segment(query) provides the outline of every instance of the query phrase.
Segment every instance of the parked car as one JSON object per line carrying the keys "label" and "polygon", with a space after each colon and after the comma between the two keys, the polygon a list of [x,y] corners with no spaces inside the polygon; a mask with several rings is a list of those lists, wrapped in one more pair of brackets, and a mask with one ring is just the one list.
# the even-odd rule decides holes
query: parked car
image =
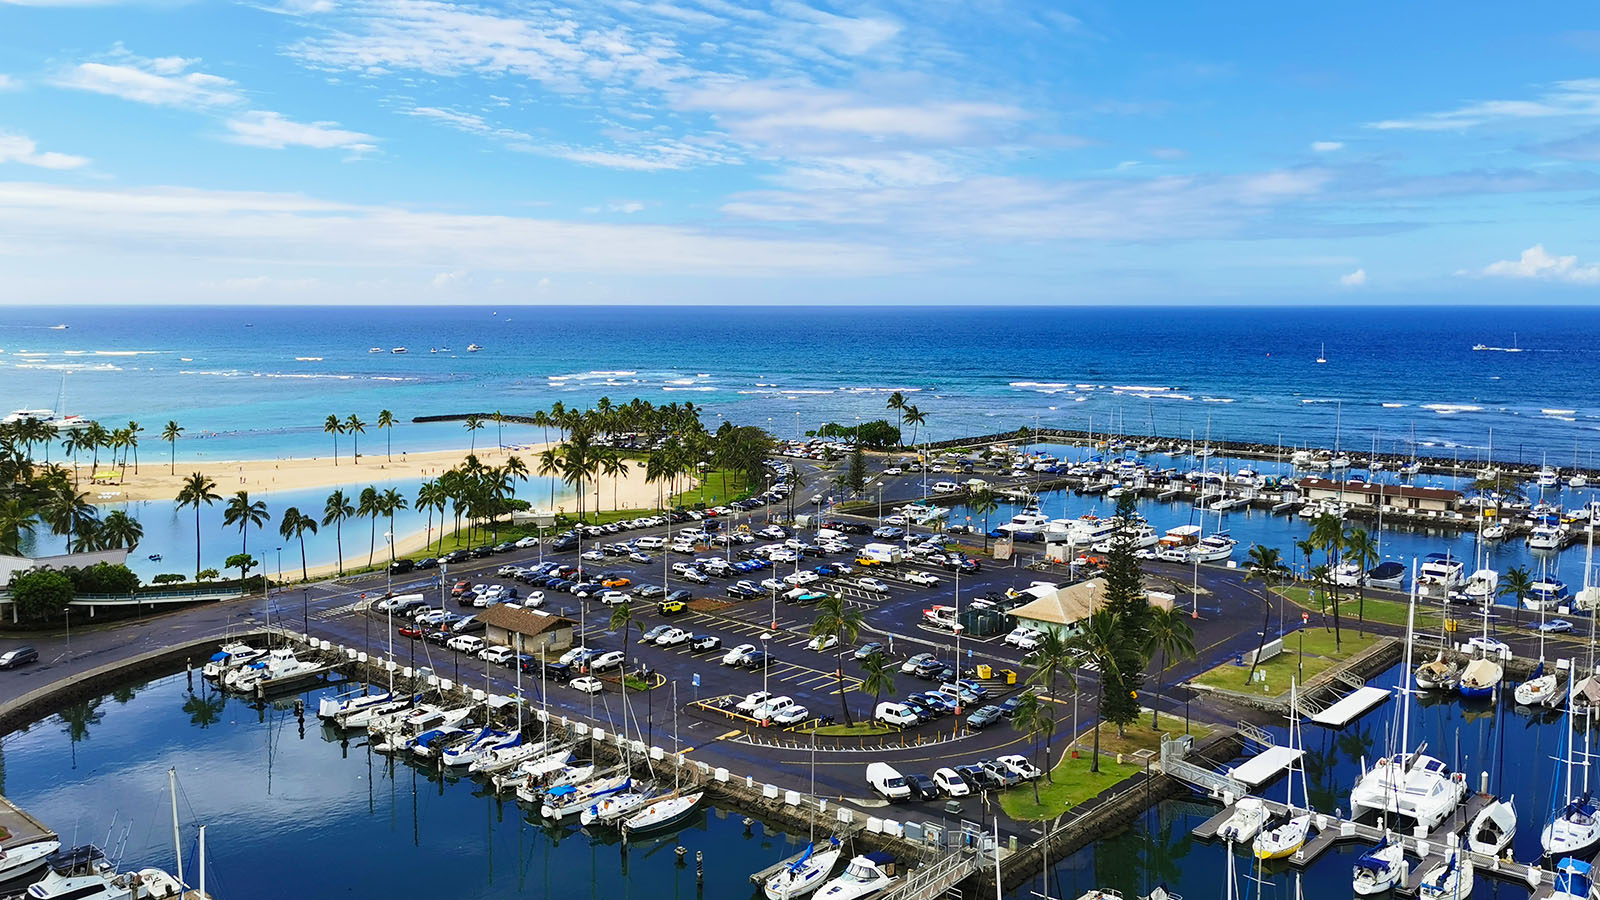
{"label": "parked car", "polygon": [[980,730],[1004,719],[1003,711],[997,706],[992,704],[982,706],[970,714],[967,719],[969,727]]}
{"label": "parked car", "polygon": [[666,615],[674,615],[684,613],[687,609],[687,605],[686,601],[679,599],[674,600],[664,600],[658,604],[658,609],[661,614]]}
{"label": "parked car", "polygon": [[0,669],[12,669],[30,663],[37,662],[39,657],[36,649],[30,646],[20,646],[0,654]]}
{"label": "parked car", "polygon": [[485,640],[473,635],[461,635],[448,638],[445,645],[450,649],[469,654],[476,654],[485,648]]}
{"label": "parked car", "polygon": [[861,589],[875,594],[886,595],[890,593],[890,589],[887,583],[880,579],[872,577],[864,577],[856,580],[856,585]]}
{"label": "parked car", "polygon": [[904,776],[906,784],[911,790],[912,799],[919,800],[933,800],[941,796],[941,791],[937,784],[928,775],[921,773],[913,773]]}
{"label": "parked car", "polygon": [[510,647],[497,646],[485,649],[478,654],[480,659],[493,664],[505,665],[517,655]]}
{"label": "parked car", "polygon": [[736,705],[735,709],[740,712],[752,715],[773,696],[769,691],[756,691],[748,694]]}
{"label": "parked car", "polygon": [[438,568],[439,564],[439,559],[432,557],[425,557],[415,563],[415,568],[419,570],[429,570]]}
{"label": "parked car", "polygon": [[1569,633],[1573,631],[1574,626],[1570,621],[1558,618],[1547,621],[1538,627],[1540,631],[1547,633]]}
{"label": "parked car", "polygon": [[854,652],[853,656],[856,661],[863,661],[874,656],[881,656],[884,651],[884,644],[874,641],[865,643]]}
{"label": "parked car", "polygon": [[745,643],[736,646],[731,649],[722,657],[721,662],[724,665],[739,665],[744,656],[749,653],[755,652],[757,648],[752,644]]}
{"label": "parked car", "polygon": [[995,762],[1004,766],[1023,780],[1030,780],[1042,777],[1043,772],[1020,754],[1000,756]]}
{"label": "parked car", "polygon": [[413,560],[406,558],[398,558],[390,564],[388,571],[392,574],[404,574],[412,571],[417,566]]}
{"label": "parked car", "polygon": [[900,727],[910,727],[919,724],[921,720],[917,714],[902,703],[892,702],[882,702],[875,708],[874,719],[885,724]]}
{"label": "parked car", "polygon": [[769,718],[775,724],[787,726],[800,723],[810,718],[810,714],[807,708],[798,704],[793,704],[772,714]]}
{"label": "parked car", "polygon": [[972,786],[955,770],[948,767],[937,769],[933,776],[933,781],[945,795],[953,798],[967,796],[972,793]]}
{"label": "parked car", "polygon": [[582,692],[592,694],[601,692],[604,688],[603,684],[599,679],[592,676],[582,676],[569,682],[569,687]]}
{"label": "parked car", "polygon": [[915,672],[917,668],[925,663],[932,663],[936,661],[936,657],[933,653],[923,652],[910,657],[903,662],[900,667],[901,674],[911,674]]}
{"label": "parked car", "polygon": [[813,637],[807,645],[808,649],[815,651],[825,651],[834,648],[838,643],[838,637],[834,634],[823,634]]}
{"label": "parked car", "polygon": [[691,633],[683,629],[677,628],[670,628],[656,637],[655,642],[656,646],[676,646],[688,642],[691,637]]}
{"label": "parked car", "polygon": [[652,643],[659,636],[674,627],[667,624],[657,624],[643,633],[640,638],[640,643]]}
{"label": "parked car", "polygon": [[586,664],[591,671],[600,671],[620,667],[625,661],[625,652],[618,650],[613,650],[601,653],[587,660]]}
{"label": "parked car", "polygon": [[977,764],[990,778],[992,783],[1004,788],[1014,786],[1023,780],[1019,775],[1008,767],[993,760],[982,760]]}
{"label": "parked car", "polygon": [[755,669],[759,669],[775,661],[775,657],[773,657],[764,650],[756,649],[744,655],[739,662],[740,667]]}

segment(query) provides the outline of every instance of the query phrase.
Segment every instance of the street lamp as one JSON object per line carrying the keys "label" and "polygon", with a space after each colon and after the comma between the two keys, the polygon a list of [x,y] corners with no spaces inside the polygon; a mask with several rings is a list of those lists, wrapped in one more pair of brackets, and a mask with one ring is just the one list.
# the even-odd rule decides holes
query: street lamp
{"label": "street lamp", "polygon": [[276,548],[278,579],[277,580],[280,585],[283,583],[281,556],[282,546]]}
{"label": "street lamp", "polygon": [[[393,567],[392,565],[386,569],[386,576],[387,592],[392,595],[393,591],[392,586],[392,581]],[[393,555],[393,536],[391,532],[387,531],[383,535],[386,542],[386,546],[390,551],[392,557]]]}
{"label": "street lamp", "polygon": [[308,589],[303,587],[302,590],[303,612],[303,632],[309,642],[310,639],[308,621]]}
{"label": "street lamp", "polygon": [[760,637],[763,647],[763,693],[766,693],[768,689],[768,664],[770,660],[770,655],[766,650],[769,640],[774,636],[772,632],[764,632]]}

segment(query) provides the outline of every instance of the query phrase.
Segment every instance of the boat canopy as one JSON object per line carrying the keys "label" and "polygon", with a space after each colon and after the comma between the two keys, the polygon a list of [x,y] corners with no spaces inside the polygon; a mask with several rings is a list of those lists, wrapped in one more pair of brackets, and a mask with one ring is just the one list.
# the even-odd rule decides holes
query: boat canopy
{"label": "boat canopy", "polygon": [[889,853],[881,851],[875,851],[864,854],[865,858],[880,866],[893,863],[895,859],[893,855]]}
{"label": "boat canopy", "polygon": [[225,651],[220,651],[215,653],[210,657],[210,661],[217,662],[226,660],[230,658],[232,654]]}
{"label": "boat canopy", "polygon": [[1378,855],[1390,846],[1389,842],[1386,838],[1384,841],[1359,857],[1356,863],[1357,867],[1378,871],[1384,871],[1389,868],[1390,862]]}
{"label": "boat canopy", "polygon": [[1378,579],[1390,579],[1405,572],[1405,566],[1398,562],[1391,561],[1378,564],[1368,571],[1367,576]]}

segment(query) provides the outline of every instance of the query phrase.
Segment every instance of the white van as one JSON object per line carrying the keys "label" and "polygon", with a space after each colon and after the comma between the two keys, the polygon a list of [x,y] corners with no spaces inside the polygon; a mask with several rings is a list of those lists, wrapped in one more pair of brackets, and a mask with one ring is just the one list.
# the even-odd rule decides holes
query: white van
{"label": "white van", "polygon": [[817,541],[847,542],[849,540],[844,533],[838,530],[829,528],[821,528],[816,532],[815,537]]}
{"label": "white van", "polygon": [[411,609],[427,605],[426,597],[419,593],[397,595],[379,602],[372,607],[377,611],[399,613]]}
{"label": "white van", "polygon": [[866,766],[866,781],[874,791],[890,801],[908,799],[911,793],[904,777],[891,765],[879,761]]}
{"label": "white van", "polygon": [[932,491],[936,494],[952,494],[956,493],[960,490],[960,486],[953,482],[947,481],[939,481],[932,484]]}
{"label": "white van", "polygon": [[882,702],[877,707],[875,713],[875,719],[885,724],[900,727],[908,727],[915,726],[919,721],[918,716],[903,704],[895,702]]}
{"label": "white van", "polygon": [[897,564],[903,562],[904,554],[902,548],[898,546],[884,543],[869,543],[862,548],[858,555],[858,561],[864,565],[887,564]]}

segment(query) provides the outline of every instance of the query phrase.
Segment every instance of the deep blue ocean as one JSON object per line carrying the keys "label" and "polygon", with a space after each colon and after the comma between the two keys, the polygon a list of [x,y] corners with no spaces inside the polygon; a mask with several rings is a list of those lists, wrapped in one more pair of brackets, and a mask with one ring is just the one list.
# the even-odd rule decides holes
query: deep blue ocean
{"label": "deep blue ocean", "polygon": [[[174,418],[188,430],[179,458],[251,458],[323,452],[329,445],[319,426],[328,413],[357,413],[370,422],[383,407],[400,417],[472,411],[528,413],[557,401],[586,407],[601,397],[703,405],[714,426],[718,415],[788,436],[824,421],[884,416],[887,393],[899,389],[928,416],[927,432],[933,439],[1016,428],[1024,424],[1186,435],[1211,427],[1214,438],[1332,445],[1336,432],[1347,449],[1408,449],[1413,426],[1421,453],[1475,457],[1493,439],[1496,457],[1570,464],[1575,447],[1586,462],[1600,438],[1600,402],[1591,387],[1600,368],[1600,310],[1584,308],[1025,308],[509,307],[505,308],[93,307],[0,309],[0,397],[12,407],[54,407],[65,382],[67,411],[119,423],[137,419],[150,430]],[[397,428],[396,449],[441,449],[465,444],[459,425]],[[167,449],[147,434],[146,455]],[[1479,343],[1523,352],[1472,351]]]}

